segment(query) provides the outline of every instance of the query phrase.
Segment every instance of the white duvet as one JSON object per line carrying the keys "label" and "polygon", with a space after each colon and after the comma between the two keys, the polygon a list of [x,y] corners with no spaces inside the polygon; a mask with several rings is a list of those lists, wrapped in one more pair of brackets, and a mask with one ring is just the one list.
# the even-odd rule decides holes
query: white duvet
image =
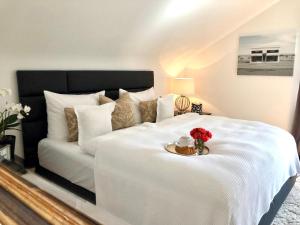
{"label": "white duvet", "polygon": [[[263,214],[268,211],[271,201],[288,178],[300,172],[300,168],[294,139],[289,133],[281,129],[259,122],[230,119],[225,117],[201,116],[194,114],[186,114],[155,124],[145,124],[127,129],[114,132],[94,139],[82,147],[82,150],[96,156],[95,178],[97,205],[102,207],[131,224],[139,225],[254,225],[258,223]],[[203,127],[213,132],[213,138],[206,144],[210,149],[210,155],[186,157],[166,152],[163,147],[165,143],[172,142],[196,127]]]}

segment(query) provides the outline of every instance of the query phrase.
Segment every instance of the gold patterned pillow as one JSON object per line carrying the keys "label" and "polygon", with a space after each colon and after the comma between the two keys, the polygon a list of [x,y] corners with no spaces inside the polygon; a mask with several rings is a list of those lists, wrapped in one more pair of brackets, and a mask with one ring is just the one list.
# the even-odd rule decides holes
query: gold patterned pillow
{"label": "gold patterned pillow", "polygon": [[64,110],[67,123],[68,131],[68,141],[70,142],[74,142],[78,141],[78,125],[77,116],[76,116],[74,108],[65,108]]}
{"label": "gold patterned pillow", "polygon": [[[133,102],[129,96],[129,93],[127,93],[122,95],[119,99],[115,101],[116,103],[115,108],[112,114],[112,126],[113,130],[116,130],[129,127],[136,125],[135,124],[133,109]],[[105,96],[101,96],[100,95],[99,100],[100,105],[108,103],[113,101],[113,100]]]}
{"label": "gold patterned pillow", "polygon": [[99,103],[100,105],[108,103],[113,102],[113,100],[103,95],[100,95],[99,98]]}
{"label": "gold patterned pillow", "polygon": [[141,115],[142,122],[149,122],[154,123],[156,121],[157,111],[157,99],[149,101],[143,101],[139,103],[139,108]]}

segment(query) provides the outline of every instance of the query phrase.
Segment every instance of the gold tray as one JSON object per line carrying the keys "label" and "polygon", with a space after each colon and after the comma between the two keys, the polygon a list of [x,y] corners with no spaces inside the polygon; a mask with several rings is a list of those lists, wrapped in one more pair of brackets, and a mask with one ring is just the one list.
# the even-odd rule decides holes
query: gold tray
{"label": "gold tray", "polygon": [[[179,155],[188,156],[198,156],[199,154],[197,153],[188,155],[184,154],[179,154],[181,153],[176,152],[175,147],[177,146],[174,144],[166,144],[164,147],[165,150],[171,153]],[[199,155],[207,155],[209,152],[209,148],[205,146],[203,151],[202,154]]]}

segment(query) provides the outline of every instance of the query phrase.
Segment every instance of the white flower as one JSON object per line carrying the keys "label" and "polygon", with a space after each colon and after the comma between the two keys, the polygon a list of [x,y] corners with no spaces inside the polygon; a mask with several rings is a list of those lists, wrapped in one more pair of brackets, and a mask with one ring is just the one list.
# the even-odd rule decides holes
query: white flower
{"label": "white flower", "polygon": [[19,102],[18,104],[12,105],[11,109],[13,109],[11,110],[18,113],[23,110],[23,108],[21,104]]}
{"label": "white flower", "polygon": [[20,121],[21,120],[25,117],[20,113],[17,115],[17,117]]}
{"label": "white flower", "polygon": [[1,89],[0,90],[0,97],[5,97],[11,95],[12,92],[11,89],[3,88]]}
{"label": "white flower", "polygon": [[24,109],[24,112],[28,115],[31,110],[31,108],[29,106],[25,105],[23,111]]}

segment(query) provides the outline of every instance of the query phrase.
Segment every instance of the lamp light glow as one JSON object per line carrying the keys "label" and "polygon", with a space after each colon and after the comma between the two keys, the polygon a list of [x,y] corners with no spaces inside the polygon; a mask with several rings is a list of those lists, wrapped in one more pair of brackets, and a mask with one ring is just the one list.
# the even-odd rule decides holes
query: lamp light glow
{"label": "lamp light glow", "polygon": [[179,78],[174,78],[172,82],[171,88],[173,93],[180,95],[186,96],[190,96],[195,94],[195,87],[193,78],[187,77],[177,77]]}

